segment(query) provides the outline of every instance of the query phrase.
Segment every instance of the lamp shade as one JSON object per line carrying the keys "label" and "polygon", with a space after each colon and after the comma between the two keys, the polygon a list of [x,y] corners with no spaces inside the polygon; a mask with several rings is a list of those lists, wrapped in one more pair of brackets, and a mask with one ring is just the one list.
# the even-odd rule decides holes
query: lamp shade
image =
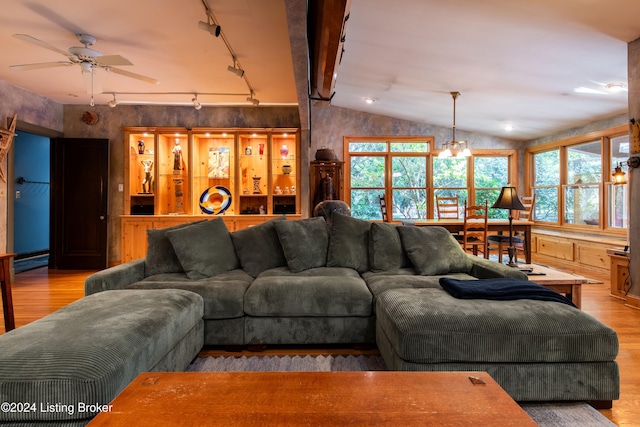
{"label": "lamp shade", "polygon": [[501,192],[497,200],[491,207],[493,208],[515,210],[526,210],[526,209],[521,202],[518,197],[517,192],[515,187],[502,187]]}

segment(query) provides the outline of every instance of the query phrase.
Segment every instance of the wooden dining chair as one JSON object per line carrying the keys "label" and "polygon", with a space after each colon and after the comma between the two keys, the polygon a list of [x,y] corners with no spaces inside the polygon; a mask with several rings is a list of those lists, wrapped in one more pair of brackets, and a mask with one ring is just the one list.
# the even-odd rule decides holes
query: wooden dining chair
{"label": "wooden dining chair", "polygon": [[[495,249],[498,253],[498,262],[502,264],[502,255],[508,253],[509,244],[510,240],[508,235],[501,234],[499,235],[492,235],[488,237],[489,247],[490,254]],[[518,196],[523,205],[527,209],[520,211],[513,211],[513,218],[521,220],[531,220],[535,201],[535,194],[532,196]],[[515,232],[513,238],[513,245],[516,250],[514,256],[514,261],[518,262],[518,254],[525,255],[526,253],[526,240],[524,234],[521,232]]]}
{"label": "wooden dining chair", "polygon": [[477,205],[467,206],[465,202],[464,213],[464,219],[463,232],[461,238],[461,244],[465,252],[470,252],[477,256],[480,251],[486,259],[489,257],[488,244],[488,203],[486,200],[484,205]]}
{"label": "wooden dining chair", "polygon": [[459,219],[459,203],[458,196],[436,196],[436,203],[437,215],[439,219]]}
{"label": "wooden dining chair", "polygon": [[382,218],[383,222],[389,222],[389,219],[387,210],[387,206],[386,202],[385,195],[380,195],[379,197],[380,211],[381,209]]}

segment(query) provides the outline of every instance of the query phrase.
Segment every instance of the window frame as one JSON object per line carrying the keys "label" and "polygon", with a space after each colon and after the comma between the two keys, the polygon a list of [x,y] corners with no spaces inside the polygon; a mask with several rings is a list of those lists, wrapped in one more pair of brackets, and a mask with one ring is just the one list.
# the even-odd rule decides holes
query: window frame
{"label": "window frame", "polygon": [[[627,227],[611,227],[611,213],[609,202],[610,187],[613,183],[612,176],[613,169],[612,164],[611,139],[629,135],[628,125],[621,125],[616,127],[530,147],[525,150],[525,187],[529,193],[538,188],[546,188],[550,186],[535,186],[535,176],[534,155],[559,149],[559,182],[557,186],[558,208],[558,222],[541,221],[532,216],[532,220],[538,225],[550,229],[560,229],[584,232],[592,234],[598,234],[618,236],[627,236]],[[566,189],[575,187],[580,184],[568,181],[569,174],[568,157],[568,152],[572,147],[599,140],[601,149],[601,180],[586,184],[598,187],[599,197],[599,210],[598,225],[583,224],[567,221],[565,215],[567,201],[565,195]],[[628,197],[628,184],[626,189]]]}
{"label": "window frame", "polygon": [[[387,213],[389,221],[399,222],[407,219],[393,217],[393,196],[392,157],[426,157],[425,183],[426,187],[426,219],[433,219],[437,216],[435,210],[435,193],[442,188],[434,188],[433,181],[434,161],[441,150],[434,150],[435,136],[344,136],[343,140],[345,172],[344,189],[344,201],[351,206],[351,157],[376,156],[385,156],[385,163],[384,192],[387,203]],[[475,204],[474,169],[474,157],[507,157],[509,182],[517,187],[518,177],[516,172],[517,160],[517,150],[511,149],[472,149],[472,156],[466,158],[466,187],[456,188],[451,190],[467,192],[467,204]],[[350,152],[350,144],[357,142],[369,143],[376,142],[385,142],[387,146],[387,152]],[[423,152],[390,151],[391,143],[401,143],[403,142],[409,143],[422,142],[428,142],[428,150]]]}

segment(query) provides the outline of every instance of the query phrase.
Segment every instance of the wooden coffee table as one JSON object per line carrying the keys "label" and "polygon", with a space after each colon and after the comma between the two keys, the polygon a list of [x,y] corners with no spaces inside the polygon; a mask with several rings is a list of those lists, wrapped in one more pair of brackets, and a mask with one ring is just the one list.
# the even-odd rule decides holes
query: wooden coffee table
{"label": "wooden coffee table", "polygon": [[581,308],[581,286],[589,281],[587,278],[577,275],[556,270],[546,267],[534,264],[519,264],[518,267],[523,268],[533,268],[532,274],[528,276],[529,281],[542,285],[557,292],[565,295],[575,304],[577,308]]}
{"label": "wooden coffee table", "polygon": [[130,427],[144,421],[144,425],[294,426],[306,425],[321,426],[427,426],[431,425],[536,426],[534,422],[487,373],[481,372],[228,372],[206,373],[142,373],[112,403],[110,412],[99,413],[89,425],[94,426],[117,426]]}

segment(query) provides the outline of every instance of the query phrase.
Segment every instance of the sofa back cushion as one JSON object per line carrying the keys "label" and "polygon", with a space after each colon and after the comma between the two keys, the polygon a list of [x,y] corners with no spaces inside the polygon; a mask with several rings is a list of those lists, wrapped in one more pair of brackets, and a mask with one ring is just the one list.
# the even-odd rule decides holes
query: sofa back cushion
{"label": "sofa back cushion", "polygon": [[166,234],[167,232],[188,226],[203,221],[196,221],[198,222],[186,223],[164,228],[156,229],[148,229],[147,232],[148,247],[144,263],[145,269],[144,277],[166,273],[175,273],[184,272],[171,243]]}
{"label": "sofa back cushion", "polygon": [[397,229],[404,249],[412,263],[420,275],[438,275],[450,273],[467,273],[471,270],[472,262],[449,231],[442,227],[426,227],[402,226]]}
{"label": "sofa back cushion", "polygon": [[221,217],[196,224],[166,232],[181,265],[188,278],[195,280],[213,276],[239,267],[239,262],[228,230]]}
{"label": "sofa back cushion", "polygon": [[287,265],[292,272],[298,272],[317,267],[326,267],[329,238],[329,230],[323,217],[316,217],[307,219],[287,221],[277,221],[275,224],[278,237],[286,259]]}
{"label": "sofa back cushion", "polygon": [[403,249],[401,240],[397,230],[399,226],[391,223],[382,223],[372,222],[369,238],[369,256],[370,270],[376,272],[391,270],[401,268],[412,266]]}
{"label": "sofa back cushion", "polygon": [[286,266],[287,262],[276,231],[275,222],[285,220],[281,217],[257,225],[233,232],[231,236],[241,267],[245,272],[253,277],[257,277],[261,273],[266,270],[277,267]]}
{"label": "sofa back cushion", "polygon": [[354,269],[361,273],[369,270],[369,258],[368,254],[369,236],[371,226],[370,222],[351,217],[337,212],[333,212],[327,259],[327,267],[346,267]]}

